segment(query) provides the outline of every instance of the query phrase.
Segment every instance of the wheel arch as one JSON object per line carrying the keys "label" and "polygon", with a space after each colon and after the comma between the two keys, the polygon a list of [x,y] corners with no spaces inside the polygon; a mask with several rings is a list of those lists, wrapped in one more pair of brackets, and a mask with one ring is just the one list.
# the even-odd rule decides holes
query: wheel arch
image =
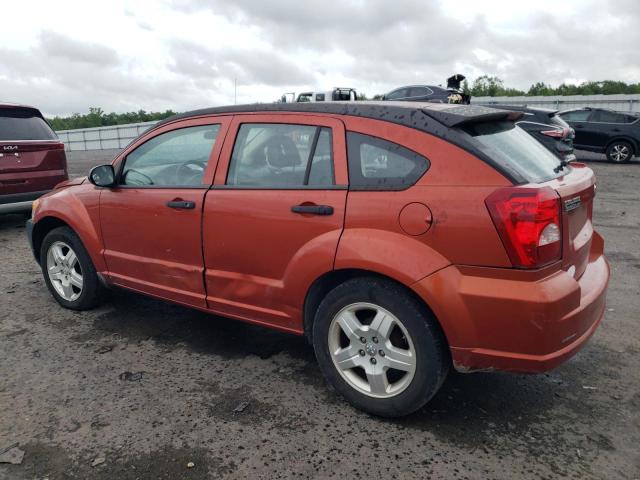
{"label": "wheel arch", "polygon": [[54,216],[46,216],[34,224],[32,236],[34,257],[35,256],[38,263],[40,263],[40,253],[43,241],[47,234],[55,228],[66,227],[73,229],[66,221]]}
{"label": "wheel arch", "polygon": [[621,141],[627,142],[631,145],[632,149],[632,156],[640,153],[640,148],[638,142],[633,138],[629,136],[624,135],[620,135],[615,137],[608,141],[605,148],[605,153],[609,148],[610,146],[616,142]]}
{"label": "wheel arch", "polygon": [[425,311],[429,315],[433,318],[445,342],[447,350],[449,349],[449,343],[445,332],[440,322],[432,309],[423,298],[420,297],[412,288],[396,279],[389,276],[374,271],[354,268],[346,268],[327,272],[315,280],[309,288],[305,297],[303,312],[303,320],[304,334],[308,341],[312,343],[312,337],[313,323],[315,319],[315,313],[323,298],[334,288],[350,279],[362,277],[373,277],[394,283],[401,288],[421,306]]}

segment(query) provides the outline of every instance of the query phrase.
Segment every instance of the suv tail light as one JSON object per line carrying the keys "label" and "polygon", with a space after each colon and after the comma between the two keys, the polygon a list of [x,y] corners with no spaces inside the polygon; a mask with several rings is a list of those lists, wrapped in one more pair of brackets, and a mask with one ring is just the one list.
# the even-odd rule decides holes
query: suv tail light
{"label": "suv tail light", "polygon": [[541,131],[540,133],[547,136],[555,138],[564,138],[568,136],[570,131],[568,128],[560,128],[549,130]]}
{"label": "suv tail light", "polygon": [[537,268],[551,263],[560,259],[562,250],[562,238],[561,205],[559,195],[549,187],[538,188],[522,187],[507,187],[496,191],[489,196],[485,202],[491,217],[514,267],[523,268]]}

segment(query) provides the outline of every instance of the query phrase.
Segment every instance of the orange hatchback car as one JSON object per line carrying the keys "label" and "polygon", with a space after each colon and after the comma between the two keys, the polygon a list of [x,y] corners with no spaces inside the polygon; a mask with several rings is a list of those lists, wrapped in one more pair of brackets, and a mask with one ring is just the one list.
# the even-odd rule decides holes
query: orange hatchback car
{"label": "orange hatchback car", "polygon": [[574,354],[593,334],[603,316],[609,273],[602,237],[592,229],[592,213],[595,184],[594,173],[582,163],[564,164],[514,123],[520,113],[475,106],[381,102],[252,105],[199,110],[175,116],[156,125],[124,149],[111,164],[94,168],[87,179],[69,180],[35,203],[28,236],[51,294],[65,308],[84,309],[96,306],[106,285],[119,286],[209,312],[309,337],[326,379],[352,404],[375,415],[398,416],[418,410],[437,392],[451,367],[459,371],[498,370],[535,373],[553,368]]}

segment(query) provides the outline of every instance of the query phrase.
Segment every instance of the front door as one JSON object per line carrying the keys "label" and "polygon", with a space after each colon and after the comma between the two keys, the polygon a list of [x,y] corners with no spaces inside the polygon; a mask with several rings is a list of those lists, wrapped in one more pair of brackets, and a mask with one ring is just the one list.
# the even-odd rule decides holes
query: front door
{"label": "front door", "polygon": [[208,305],[215,312],[290,331],[301,332],[304,297],[311,283],[322,274],[332,270],[336,249],[343,227],[347,190],[347,175],[344,124],[337,119],[318,116],[283,114],[237,115],[230,127],[212,189],[207,194],[203,219],[203,241]]}
{"label": "front door", "polygon": [[228,124],[227,116],[207,119],[190,120],[168,124],[138,141],[117,160],[118,183],[116,187],[102,190],[100,198],[100,220],[105,249],[104,254],[110,280],[116,284],[192,306],[206,307],[203,273],[201,226],[203,202],[212,181],[221,146]]}

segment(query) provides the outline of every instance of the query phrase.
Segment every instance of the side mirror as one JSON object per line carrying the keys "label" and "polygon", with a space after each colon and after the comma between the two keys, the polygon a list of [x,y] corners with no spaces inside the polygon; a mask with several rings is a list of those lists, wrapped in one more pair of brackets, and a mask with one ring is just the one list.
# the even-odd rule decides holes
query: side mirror
{"label": "side mirror", "polygon": [[88,178],[89,182],[96,186],[101,187],[109,187],[114,186],[115,182],[115,172],[112,165],[107,164],[94,167],[90,172]]}

